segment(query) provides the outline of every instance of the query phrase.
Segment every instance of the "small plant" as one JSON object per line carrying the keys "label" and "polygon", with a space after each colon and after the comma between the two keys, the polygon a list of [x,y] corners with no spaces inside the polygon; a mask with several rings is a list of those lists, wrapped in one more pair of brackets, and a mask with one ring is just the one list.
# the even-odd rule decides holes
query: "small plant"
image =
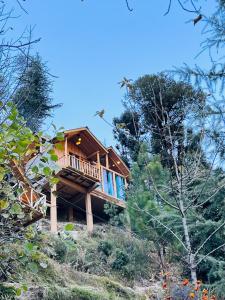
{"label": "small plant", "polygon": [[164,291],[164,300],[217,300],[218,298],[213,293],[213,292],[203,287],[202,282],[201,280],[197,280],[195,284],[191,283],[187,278],[183,279],[181,282],[175,283],[173,281],[170,272],[167,272],[159,274],[162,276],[162,287]]}
{"label": "small plant", "polygon": [[112,268],[115,270],[121,270],[124,266],[128,264],[129,260],[129,258],[128,254],[121,250],[116,250],[115,259],[112,263]]}
{"label": "small plant", "polygon": [[98,251],[103,253],[107,256],[111,255],[113,247],[111,242],[110,242],[106,240],[105,241],[101,241],[98,246]]}

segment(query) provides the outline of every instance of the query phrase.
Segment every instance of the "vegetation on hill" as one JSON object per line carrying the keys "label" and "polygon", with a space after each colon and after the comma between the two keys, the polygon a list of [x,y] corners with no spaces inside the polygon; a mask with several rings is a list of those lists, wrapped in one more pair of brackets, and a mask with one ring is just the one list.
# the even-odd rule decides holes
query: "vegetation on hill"
{"label": "vegetation on hill", "polygon": [[[13,267],[10,278],[13,282],[13,286],[17,286],[17,293],[21,295],[22,299],[44,299],[48,300],[59,299],[81,299],[85,300],[92,299],[100,300],[109,299],[146,299],[145,294],[154,295],[155,291],[151,286],[150,282],[155,281],[155,276],[159,271],[159,265],[155,256],[153,244],[145,240],[141,240],[133,236],[127,236],[127,232],[110,226],[99,226],[95,230],[91,238],[84,230],[79,231],[79,237],[75,241],[70,234],[65,232],[58,236],[52,235],[48,233],[37,234],[31,230],[29,240],[25,243],[18,242],[9,246],[14,251],[16,263]],[[8,294],[9,299],[15,299],[9,296],[11,290],[5,288],[10,284],[5,285],[4,295]],[[147,284],[146,288],[143,287]]]}

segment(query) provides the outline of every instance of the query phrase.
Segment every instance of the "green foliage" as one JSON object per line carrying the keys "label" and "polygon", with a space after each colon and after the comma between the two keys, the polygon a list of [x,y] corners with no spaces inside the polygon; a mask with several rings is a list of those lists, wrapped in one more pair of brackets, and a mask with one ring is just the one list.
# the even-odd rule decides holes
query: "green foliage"
{"label": "green foliage", "polygon": [[[0,124],[0,213],[0,245],[1,249],[0,272],[0,281],[13,277],[18,264],[23,262],[31,271],[36,272],[41,268],[45,268],[46,262],[41,260],[36,247],[30,241],[34,235],[29,228],[24,228],[24,224],[32,219],[33,215],[32,209],[29,213],[25,209],[23,203],[19,201],[19,197],[23,191],[19,185],[18,178],[14,178],[12,171],[12,166],[16,163],[20,169],[24,172],[25,180],[31,184],[30,178],[35,180],[37,178],[44,177],[51,182],[54,178],[54,171],[48,166],[51,162],[51,157],[45,163],[37,162],[34,166],[32,161],[32,168],[25,169],[24,163],[32,157],[38,158],[38,152],[40,147],[52,148],[51,143],[46,139],[42,139],[42,132],[34,135],[30,129],[25,126],[25,122],[23,118],[19,117],[18,112],[12,103],[8,102],[3,109],[6,116],[5,121]],[[20,253],[16,249],[9,253],[9,244],[13,243],[19,247]],[[46,209],[42,207],[43,214]],[[20,245],[24,242],[24,248]]]}
{"label": "green foliage", "polygon": [[125,223],[126,215],[125,217],[125,212],[121,210],[118,206],[112,203],[107,202],[107,203],[104,204],[104,211],[109,217],[110,224],[116,226],[123,226]]}
{"label": "green foliage", "polygon": [[67,231],[71,231],[74,230],[74,224],[68,224],[63,228]]}
{"label": "green foliage", "polygon": [[150,278],[152,271],[155,266],[150,256],[151,251],[153,251],[151,243],[143,240],[143,241],[129,235],[126,231],[117,229],[111,229],[107,228],[107,233],[105,234],[99,231],[96,231],[91,239],[87,236],[83,236],[77,243],[75,248],[67,256],[65,262],[72,264],[74,268],[78,271],[86,272],[103,276],[114,276],[119,278],[122,280],[131,282],[135,280],[146,279]]}
{"label": "green foliage", "polygon": [[129,261],[129,257],[127,253],[121,250],[118,250],[117,248],[115,255],[115,259],[113,261],[111,265],[112,267],[112,269],[118,270],[122,270],[124,266],[126,266],[127,265]]}
{"label": "green foliage", "polygon": [[[33,130],[31,131],[37,132],[40,128],[44,120],[51,115],[52,110],[60,106],[59,104],[55,105],[52,104],[51,91],[52,93],[52,83],[50,79],[49,80],[48,70],[46,66],[42,61],[39,55],[37,55],[30,58],[28,65],[27,64],[27,60],[24,61],[23,57],[19,58],[19,62],[23,71],[21,78],[20,83],[17,89],[13,100],[16,105],[21,116],[23,116],[26,121],[27,126]],[[26,70],[24,73],[24,69]]]}
{"label": "green foliage", "polygon": [[98,249],[99,252],[101,252],[107,256],[111,255],[113,247],[112,242],[105,240],[107,241],[100,241],[100,242],[97,249]]}
{"label": "green foliage", "polygon": [[168,127],[168,123],[170,126],[170,133],[173,137],[173,142],[178,152],[184,140],[185,133],[183,123],[188,117],[194,120],[205,101],[205,95],[198,89],[194,89],[191,85],[181,81],[177,81],[166,75],[161,73],[156,75],[146,75],[139,78],[132,84],[130,85],[124,102],[125,110],[119,118],[114,118],[114,135],[118,142],[117,146],[123,156],[129,161],[136,161],[140,148],[140,144],[145,140],[150,138],[151,148],[152,153],[160,155],[161,164],[171,166],[171,156],[167,151],[168,144],[165,136],[169,136]]}

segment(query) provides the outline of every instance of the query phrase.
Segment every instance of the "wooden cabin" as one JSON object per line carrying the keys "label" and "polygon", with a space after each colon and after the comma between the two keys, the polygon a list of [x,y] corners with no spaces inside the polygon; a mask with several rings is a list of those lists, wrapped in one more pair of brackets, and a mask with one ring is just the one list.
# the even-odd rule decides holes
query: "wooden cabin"
{"label": "wooden cabin", "polygon": [[122,209],[126,208],[125,197],[125,191],[129,176],[129,169],[120,157],[112,147],[106,148],[91,132],[87,127],[64,131],[64,140],[59,142],[55,142],[54,146],[58,159],[57,163],[60,167],[56,175],[59,179],[58,183],[51,191],[49,196],[50,204],[50,220],[52,232],[57,232],[57,220],[63,217],[65,221],[73,222],[78,221],[81,217],[86,222],[88,231],[92,232],[94,222],[103,221],[107,218],[104,212],[104,204],[107,202],[113,203]]}

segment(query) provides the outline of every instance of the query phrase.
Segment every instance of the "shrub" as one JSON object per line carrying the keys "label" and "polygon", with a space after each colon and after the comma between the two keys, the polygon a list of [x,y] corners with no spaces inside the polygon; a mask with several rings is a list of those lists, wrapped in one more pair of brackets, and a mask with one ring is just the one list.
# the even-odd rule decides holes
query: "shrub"
{"label": "shrub", "polygon": [[112,265],[112,269],[117,270],[122,270],[123,267],[128,264],[129,260],[129,257],[124,251],[117,249],[115,255],[115,260],[112,262],[111,267]]}
{"label": "shrub", "polygon": [[67,247],[63,240],[59,238],[58,238],[56,239],[55,240],[53,245],[55,252],[55,259],[60,262],[65,262],[67,253]]}
{"label": "shrub", "polygon": [[106,240],[107,241],[101,241],[98,246],[98,251],[103,253],[107,256],[111,255],[113,247],[112,243]]}

